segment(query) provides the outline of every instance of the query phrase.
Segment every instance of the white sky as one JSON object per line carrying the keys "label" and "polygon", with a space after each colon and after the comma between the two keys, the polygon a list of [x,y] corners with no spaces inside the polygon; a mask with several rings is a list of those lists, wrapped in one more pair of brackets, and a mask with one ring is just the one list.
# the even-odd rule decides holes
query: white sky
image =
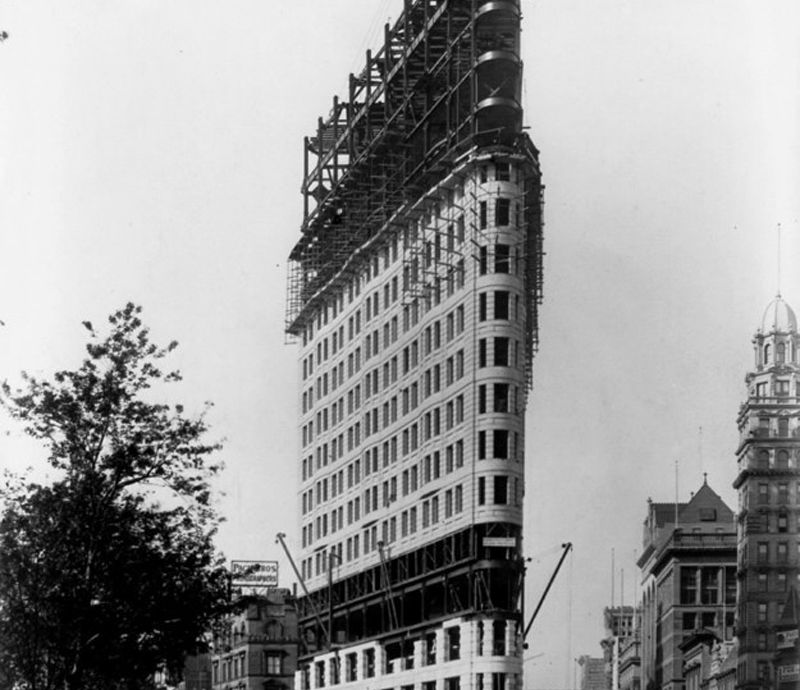
{"label": "white sky", "polygon": [[[575,554],[558,579],[529,638],[527,688],[563,688],[573,682],[575,656],[600,653],[601,611],[611,598],[611,547],[625,576],[625,601],[631,603],[646,499],[673,500],[677,460],[681,501],[709,475],[709,483],[735,509],[735,416],[744,395],[743,377],[752,361],[750,339],[776,289],[776,224],[783,225],[783,294],[800,309],[800,8],[795,0],[672,0],[523,0],[526,120],[540,150],[546,185],[546,293],[532,404],[528,415],[526,551],[535,558],[527,597],[530,612],[556,563],[561,541],[573,541]],[[360,69],[366,48],[379,46],[382,21],[398,15],[401,0],[228,1],[2,0],[0,26],[11,34],[0,46],[0,320],[0,376],[17,382],[20,369],[46,374],[81,361],[85,318],[96,323],[129,300],[142,304],[156,339],[181,341],[174,361],[186,375],[179,396],[198,409],[206,398],[216,403],[210,418],[215,435],[226,438],[222,509],[227,518],[218,543],[230,558],[278,558],[284,585],[294,580],[273,536],[284,530],[295,547],[296,362],[282,334],[287,255],[298,234],[301,216],[302,139],[329,110],[334,93],[345,95],[348,72]],[[6,418],[0,418],[0,464],[17,470],[35,463],[37,451]]]}

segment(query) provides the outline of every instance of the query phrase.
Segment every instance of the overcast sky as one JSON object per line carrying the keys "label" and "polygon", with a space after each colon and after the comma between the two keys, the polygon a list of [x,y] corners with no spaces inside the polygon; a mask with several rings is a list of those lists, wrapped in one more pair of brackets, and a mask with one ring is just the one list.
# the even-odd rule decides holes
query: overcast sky
{"label": "overcast sky", "polygon": [[[676,461],[681,501],[707,479],[735,510],[735,419],[752,357],[750,340],[777,288],[777,223],[783,224],[783,294],[800,309],[800,7],[795,0],[671,0],[524,0],[525,118],[540,152],[546,187],[545,299],[528,422],[525,551],[533,560],[527,597],[530,610],[555,565],[564,540],[576,547],[531,632],[526,688],[564,688],[573,682],[575,656],[600,653],[603,608],[611,599],[611,548],[616,550],[617,594],[632,604],[639,575],[633,570],[647,499],[674,500]],[[80,364],[86,318],[96,323],[129,300],[141,303],[155,339],[181,341],[173,361],[186,375],[178,395],[199,412],[204,399],[216,403],[210,419],[215,436],[226,439],[220,508],[227,518],[218,542],[228,557],[278,559],[284,585],[294,580],[273,536],[283,530],[297,552],[295,487],[297,351],[283,337],[286,255],[298,236],[301,217],[302,138],[330,108],[334,93],[345,97],[348,72],[360,70],[366,48],[379,46],[383,22],[398,15],[402,0],[171,0],[61,0],[2,0],[0,26],[10,37],[0,44],[0,321],[0,377],[18,383],[21,369],[43,374]],[[0,418],[0,463],[15,470],[36,464],[37,451],[6,418]]]}

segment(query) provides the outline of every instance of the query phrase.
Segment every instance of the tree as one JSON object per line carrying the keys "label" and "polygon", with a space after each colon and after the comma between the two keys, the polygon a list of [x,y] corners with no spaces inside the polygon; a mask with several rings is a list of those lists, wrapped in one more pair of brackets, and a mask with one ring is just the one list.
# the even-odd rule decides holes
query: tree
{"label": "tree", "polygon": [[144,688],[158,667],[179,668],[186,653],[192,652],[225,605],[227,576],[212,541],[219,520],[211,504],[209,481],[221,467],[210,458],[220,445],[203,441],[207,429],[203,418],[189,419],[181,406],[152,402],[153,386],[180,381],[179,372],[164,373],[159,366],[176,344],[162,348],[153,344],[139,316],[141,308],[130,304],[109,317],[110,334],[101,340],[90,322],[83,322],[89,333],[88,356],[77,371],[58,371],[49,382],[23,374],[24,389],[16,392],[3,383],[2,403],[30,434],[47,445],[49,462],[60,474],[51,485],[30,484],[7,487],[0,529],[0,687],[30,690],[112,688]]}

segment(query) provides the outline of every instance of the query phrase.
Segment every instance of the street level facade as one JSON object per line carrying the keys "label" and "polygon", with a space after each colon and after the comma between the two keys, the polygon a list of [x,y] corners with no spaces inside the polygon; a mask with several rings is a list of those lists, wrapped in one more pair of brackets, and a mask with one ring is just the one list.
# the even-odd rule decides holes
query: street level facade
{"label": "street level facade", "polygon": [[286,330],[298,340],[300,367],[300,550],[297,568],[307,593],[299,602],[301,653],[296,687],[306,689],[371,687],[424,690],[513,690],[522,687],[522,520],[525,436],[523,423],[537,338],[537,308],[541,298],[542,256],[541,183],[537,151],[522,129],[519,1],[407,0],[396,24],[385,26],[385,41],[358,75],[351,75],[347,100],[334,99],[331,113],[305,141],[304,216],[301,238],[291,253]]}

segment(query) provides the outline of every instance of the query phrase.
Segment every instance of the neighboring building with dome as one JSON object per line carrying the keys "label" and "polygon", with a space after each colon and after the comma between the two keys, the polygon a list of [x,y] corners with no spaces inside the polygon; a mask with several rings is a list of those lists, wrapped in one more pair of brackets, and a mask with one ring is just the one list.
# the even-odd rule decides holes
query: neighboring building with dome
{"label": "neighboring building with dome", "polygon": [[737,632],[739,643],[737,687],[744,689],[775,687],[776,677],[773,667],[777,646],[777,633],[789,591],[798,584],[800,573],[800,338],[795,312],[779,294],[766,308],[761,327],[753,338],[755,354],[754,370],[746,375],[747,399],[742,406],[737,420],[741,441],[737,451],[738,475],[733,485],[739,493],[738,540],[738,567],[739,585],[737,613]]}

